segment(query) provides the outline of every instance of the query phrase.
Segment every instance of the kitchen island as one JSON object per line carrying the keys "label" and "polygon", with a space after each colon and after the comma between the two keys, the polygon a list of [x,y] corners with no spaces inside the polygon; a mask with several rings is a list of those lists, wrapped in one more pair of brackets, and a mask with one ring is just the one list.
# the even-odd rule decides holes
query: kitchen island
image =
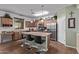
{"label": "kitchen island", "polygon": [[[43,40],[45,40],[44,44],[41,44],[43,45],[39,47],[40,50],[44,51],[48,51],[49,42],[50,36],[51,33],[41,32],[22,32],[23,35],[27,35],[38,36],[42,37]],[[37,43],[36,46],[38,46]],[[33,43],[35,43],[34,41]],[[41,48],[42,49],[40,49],[40,48]]]}

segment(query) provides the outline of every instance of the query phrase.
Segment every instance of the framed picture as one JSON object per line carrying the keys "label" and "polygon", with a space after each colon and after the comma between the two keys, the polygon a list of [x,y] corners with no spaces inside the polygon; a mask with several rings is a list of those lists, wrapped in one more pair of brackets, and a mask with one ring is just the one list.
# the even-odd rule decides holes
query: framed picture
{"label": "framed picture", "polygon": [[69,18],[68,21],[68,28],[75,28],[75,18]]}

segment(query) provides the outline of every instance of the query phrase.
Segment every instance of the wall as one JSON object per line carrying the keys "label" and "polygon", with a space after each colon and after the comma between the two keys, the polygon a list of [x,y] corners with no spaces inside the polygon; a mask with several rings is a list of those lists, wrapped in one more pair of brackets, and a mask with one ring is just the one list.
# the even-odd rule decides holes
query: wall
{"label": "wall", "polygon": [[[76,41],[77,29],[79,28],[78,23],[79,19],[78,21],[79,17],[77,15],[78,11],[77,10],[76,5],[72,5],[70,6],[69,6],[65,8],[64,7],[61,11],[60,9],[57,13],[58,15],[58,41],[66,45],[66,46],[76,48]],[[68,18],[70,18],[70,12],[73,11],[74,12],[73,17],[75,17],[75,26],[77,27],[73,28],[68,28]]]}
{"label": "wall", "polygon": [[59,11],[57,16],[59,16],[57,18],[58,22],[57,20],[58,26],[58,41],[64,44],[66,44],[66,40],[65,42],[66,38],[66,34],[64,33],[66,33],[65,28],[65,24],[66,16],[65,9],[61,9],[63,10]]}
{"label": "wall", "polygon": [[[77,19],[78,21],[76,14],[76,5],[73,5],[66,8],[66,45],[71,47],[76,48],[76,36],[77,32],[76,34],[77,30]],[[71,18],[70,12],[73,11],[73,16],[71,17],[75,18],[75,28],[68,28],[68,18]]]}
{"label": "wall", "polygon": [[76,47],[79,54],[79,4],[77,7],[76,13],[75,11],[76,15],[76,19],[78,20],[76,20],[77,26],[76,37]]}

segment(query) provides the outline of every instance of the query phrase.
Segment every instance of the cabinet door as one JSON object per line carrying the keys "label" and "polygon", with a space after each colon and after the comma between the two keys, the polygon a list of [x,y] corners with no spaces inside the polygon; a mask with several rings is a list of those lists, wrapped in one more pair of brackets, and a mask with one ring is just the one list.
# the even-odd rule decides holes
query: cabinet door
{"label": "cabinet door", "polygon": [[21,33],[17,32],[15,32],[13,36],[13,40],[17,40],[21,39]]}
{"label": "cabinet door", "polygon": [[2,24],[7,25],[13,25],[13,20],[8,18],[3,18],[1,19],[2,23]]}

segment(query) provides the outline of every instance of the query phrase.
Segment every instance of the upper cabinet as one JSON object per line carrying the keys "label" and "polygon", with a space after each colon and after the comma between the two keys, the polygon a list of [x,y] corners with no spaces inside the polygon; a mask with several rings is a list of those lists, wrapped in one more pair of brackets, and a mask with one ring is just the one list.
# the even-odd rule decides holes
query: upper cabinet
{"label": "upper cabinet", "polygon": [[13,25],[13,20],[10,16],[9,14],[5,14],[4,16],[0,17],[0,26],[3,27],[12,27]]}
{"label": "upper cabinet", "polygon": [[25,21],[25,27],[36,27],[37,25],[38,20],[34,20],[36,21]]}
{"label": "upper cabinet", "polygon": [[12,27],[13,24],[13,20],[9,18],[1,18],[1,22],[3,27]]}

